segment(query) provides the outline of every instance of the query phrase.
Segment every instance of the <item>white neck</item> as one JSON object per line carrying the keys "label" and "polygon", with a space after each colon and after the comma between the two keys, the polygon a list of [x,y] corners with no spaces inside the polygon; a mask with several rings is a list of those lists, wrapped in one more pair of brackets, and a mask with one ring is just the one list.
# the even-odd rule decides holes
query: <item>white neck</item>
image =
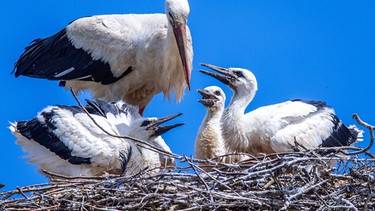
{"label": "white neck", "polygon": [[224,146],[224,142],[222,137],[222,133],[221,129],[220,122],[222,115],[222,111],[216,112],[207,111],[206,115],[200,126],[195,143],[195,156],[200,159],[210,159],[226,154]]}
{"label": "white neck", "polygon": [[248,148],[247,136],[250,128],[247,128],[247,123],[245,126],[244,123],[247,122],[244,118],[245,116],[244,114],[245,110],[254,97],[256,92],[239,92],[235,91],[235,92],[228,107],[224,111],[221,121],[222,126],[223,130],[223,136],[226,141],[226,147],[232,151],[244,151],[244,149]]}

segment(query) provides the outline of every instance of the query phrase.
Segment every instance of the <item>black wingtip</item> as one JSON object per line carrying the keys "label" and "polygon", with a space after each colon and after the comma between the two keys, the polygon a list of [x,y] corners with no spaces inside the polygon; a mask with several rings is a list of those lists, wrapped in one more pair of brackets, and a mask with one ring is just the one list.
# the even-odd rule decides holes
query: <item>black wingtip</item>
{"label": "black wingtip", "polygon": [[84,100],[89,104],[85,107],[89,112],[90,113],[94,113],[104,117],[106,117],[106,114],[104,109],[103,109],[105,105],[103,104],[107,104],[107,103],[98,99],[95,100],[95,101],[87,99]]}
{"label": "black wingtip", "polygon": [[355,132],[346,127],[337,116],[332,114],[332,121],[334,124],[333,130],[330,136],[322,142],[322,147],[333,147],[348,146],[355,142],[357,140],[358,132]]}
{"label": "black wingtip", "polygon": [[32,120],[28,121],[19,121],[16,123],[16,127],[17,129],[22,135],[23,136],[30,140],[34,139],[33,138],[31,132],[31,130],[29,130],[29,124],[34,122],[37,121],[34,117]]}
{"label": "black wingtip", "polygon": [[297,101],[312,105],[318,108],[318,110],[323,108],[327,107],[327,106],[326,102],[322,101],[310,100],[296,99],[294,99],[290,101],[295,102]]}
{"label": "black wingtip", "polygon": [[13,73],[16,78],[20,75],[18,73],[17,75],[16,68],[15,66],[12,71],[9,73],[13,75]]}
{"label": "black wingtip", "polygon": [[60,82],[59,80],[59,85],[57,86],[61,87],[65,87],[66,85],[66,81],[61,80]]}

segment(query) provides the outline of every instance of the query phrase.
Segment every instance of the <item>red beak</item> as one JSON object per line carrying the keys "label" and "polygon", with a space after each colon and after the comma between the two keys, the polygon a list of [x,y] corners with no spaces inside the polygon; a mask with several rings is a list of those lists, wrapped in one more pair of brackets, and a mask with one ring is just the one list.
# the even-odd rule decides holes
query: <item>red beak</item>
{"label": "red beak", "polygon": [[187,62],[186,42],[186,26],[184,25],[180,25],[176,27],[173,27],[173,30],[176,40],[179,51],[180,56],[184,70],[185,80],[188,87],[189,92],[190,90],[190,76],[189,65]]}

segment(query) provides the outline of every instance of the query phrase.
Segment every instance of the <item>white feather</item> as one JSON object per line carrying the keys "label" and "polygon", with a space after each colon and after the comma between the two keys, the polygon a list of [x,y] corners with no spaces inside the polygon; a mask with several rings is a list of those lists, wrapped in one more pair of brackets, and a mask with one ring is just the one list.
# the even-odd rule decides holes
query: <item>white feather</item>
{"label": "white feather", "polygon": [[[115,83],[104,86],[98,83],[81,81],[67,81],[66,86],[68,88],[73,87],[76,91],[90,89],[96,98],[103,98],[109,101],[124,100],[128,103],[142,107],[146,106],[155,94],[163,92],[165,97],[170,99],[173,90],[175,92],[176,102],[181,100],[186,86],[185,77],[181,60],[172,28],[169,23],[166,14],[129,14],[127,15],[106,15],[83,18],[77,20],[66,27],[68,38],[76,48],[81,48],[90,53],[95,60],[101,60],[109,63],[114,76],[119,76],[126,71],[129,66],[133,67],[133,72]],[[187,1],[181,0],[166,1],[166,12],[180,13],[184,15],[186,20],[189,10]],[[186,32],[187,62],[189,66],[189,76],[191,71],[193,54],[192,41],[189,28],[186,25]],[[169,8],[168,4],[173,5],[173,8]],[[170,4],[174,2],[179,4]]]}
{"label": "white feather", "polygon": [[[261,107],[245,114],[245,109],[254,97],[258,87],[256,79],[254,75],[251,71],[241,68],[224,68],[203,64],[203,65],[220,73],[221,74],[210,73],[206,71],[201,71],[204,73],[214,77],[227,84],[233,90],[234,94],[229,105],[224,111],[221,121],[224,139],[228,150],[249,153],[255,155],[259,153],[268,153],[292,151],[296,141],[308,148],[315,148],[321,145],[323,141],[327,139],[333,134],[335,125],[338,124],[338,128],[343,125],[337,118],[333,109],[326,107],[323,102],[311,102],[296,100]],[[349,136],[352,131],[344,130],[345,136]],[[347,137],[349,139],[353,137]]]}
{"label": "white feather", "polygon": [[[225,155],[237,153],[225,146],[226,140],[224,140],[222,133],[221,120],[224,109],[224,106],[226,98],[225,94],[221,88],[216,86],[210,86],[203,89],[212,95],[216,97],[216,99],[208,98],[213,101],[213,105],[206,105],[206,114],[202,122],[198,131],[197,136],[195,140],[195,157],[199,159],[213,159],[215,158],[222,162],[232,163],[240,161],[246,159],[246,156],[235,155],[227,156],[223,156]],[[204,95],[202,99],[206,99]],[[209,168],[205,168],[205,170],[209,170]]]}
{"label": "white feather", "polygon": [[[77,176],[82,175],[91,176],[100,175],[104,173],[123,174],[122,153],[129,159],[124,173],[127,175],[132,175],[147,167],[155,168],[161,166],[163,162],[158,153],[142,146],[130,139],[122,138],[117,138],[109,135],[97,126],[86,114],[82,112],[74,114],[68,109],[56,106],[50,106],[38,113],[37,120],[41,123],[47,123],[43,114],[52,112],[51,117],[48,123],[54,126],[51,134],[55,135],[64,145],[69,148],[71,155],[83,158],[90,158],[91,163],[77,165],[73,164],[62,158],[34,140],[30,140],[21,134],[17,129],[17,123],[11,124],[10,130],[18,139],[16,143],[22,146],[23,150],[28,153],[29,162],[38,164],[40,168],[52,172],[68,176]],[[171,152],[169,148],[161,137],[151,137],[152,132],[141,126],[142,122],[150,118],[143,118],[138,113],[138,109],[134,107],[128,106],[126,112],[114,113],[107,113],[105,117],[94,114],[90,114],[100,126],[106,131],[114,135],[124,135],[145,141],[157,147],[160,147],[166,151]],[[116,105],[121,109],[124,102],[117,102]]]}

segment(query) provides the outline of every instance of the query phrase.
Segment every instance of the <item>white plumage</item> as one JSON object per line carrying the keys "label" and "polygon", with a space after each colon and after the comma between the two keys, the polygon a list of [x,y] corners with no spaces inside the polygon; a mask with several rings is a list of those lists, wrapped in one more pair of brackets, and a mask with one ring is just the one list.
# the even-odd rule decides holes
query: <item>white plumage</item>
{"label": "white plumage", "polygon": [[29,46],[25,50],[16,63],[14,72],[16,77],[21,75],[52,80],[60,80],[65,88],[72,88],[76,91],[85,90],[90,90],[96,98],[102,98],[108,101],[123,100],[129,104],[139,106],[141,114],[156,93],[163,92],[165,97],[170,98],[174,90],[176,101],[181,101],[186,86],[190,87],[190,76],[192,68],[192,60],[193,56],[192,41],[189,29],[186,24],[190,10],[187,0],[166,0],[165,4],[166,14],[144,14],[104,15],[81,18],[74,21],[61,31],[50,37],[42,39],[37,39]]}
{"label": "white plumage", "polygon": [[197,101],[201,103],[206,107],[206,114],[199,128],[195,142],[195,157],[199,159],[212,159],[227,154],[225,149],[220,122],[223,113],[226,96],[222,89],[216,86],[209,86],[202,90],[197,91],[202,95],[202,99]]}
{"label": "white plumage", "polygon": [[315,148],[321,146],[327,147],[344,146],[349,145],[356,141],[360,131],[354,127],[347,128],[338,118],[335,114],[333,109],[326,106],[325,102],[315,101],[293,100],[277,104],[261,107],[245,114],[245,110],[247,106],[253,99],[258,88],[256,79],[252,72],[248,70],[240,68],[223,68],[206,64],[201,64],[219,73],[214,73],[201,70],[201,72],[214,77],[230,87],[234,93],[229,106],[224,111],[221,122],[223,133],[223,137],[226,143],[226,147],[230,150],[249,153],[255,155],[259,153],[268,153],[292,151],[296,141],[308,148]]}
{"label": "white plumage", "polygon": [[[129,139],[123,138],[117,138],[107,134],[95,124],[81,108],[74,106],[49,106],[38,113],[37,117],[29,121],[21,121],[14,123],[10,126],[10,130],[18,139],[16,143],[22,146],[23,150],[29,153],[28,157],[31,163],[38,164],[40,168],[52,172],[68,176],[76,176],[80,175],[93,176],[105,173],[132,175],[147,167],[152,168],[158,168],[169,165],[175,165],[174,159],[167,157],[145,147]],[[139,115],[137,108],[126,104],[122,102],[111,103],[99,100],[95,101],[88,101],[89,105],[85,107],[98,124],[106,131],[114,135],[122,136],[127,135],[145,141],[154,146],[167,152],[171,152],[170,148],[164,142],[160,135],[182,124],[176,124],[168,126],[160,126],[160,124],[169,120],[179,115],[176,115],[160,119],[154,118],[144,118]]]}

